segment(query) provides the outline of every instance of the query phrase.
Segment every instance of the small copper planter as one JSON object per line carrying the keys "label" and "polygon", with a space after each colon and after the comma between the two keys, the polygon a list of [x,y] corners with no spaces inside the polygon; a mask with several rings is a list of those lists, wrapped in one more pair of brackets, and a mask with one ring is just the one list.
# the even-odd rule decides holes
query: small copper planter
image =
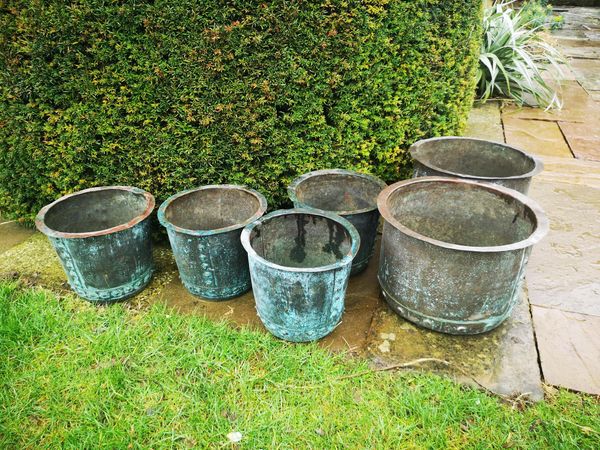
{"label": "small copper planter", "polygon": [[182,282],[188,291],[197,296],[211,300],[224,300],[238,296],[250,289],[251,285],[247,256],[240,241],[240,236],[243,228],[263,215],[267,208],[267,202],[263,195],[254,190],[242,186],[232,185],[210,185],[181,192],[172,196],[161,205],[158,212],[159,221],[166,228]]}
{"label": "small copper planter", "polygon": [[351,265],[360,245],[360,238],[352,223],[339,216],[328,212],[306,209],[293,209],[273,212],[248,225],[242,233],[241,240],[248,255],[253,290],[258,314],[265,327],[276,336],[289,341],[302,342],[320,339],[330,333],[339,324],[344,308],[344,301]]}
{"label": "small copper planter", "polygon": [[71,287],[78,295],[92,302],[112,302],[124,299],[141,291],[150,281],[153,271],[149,216],[153,210],[155,203],[154,197],[149,193],[135,187],[119,186],[111,186],[87,189],[65,196],[46,206],[36,216],[36,227],[49,238],[59,257]]}
{"label": "small copper planter", "polygon": [[377,208],[377,196],[387,185],[381,180],[374,176],[341,169],[332,169],[309,172],[295,179],[288,188],[288,194],[296,208],[312,208],[330,212],[338,215],[349,221],[357,230],[360,236],[361,244],[352,265],[351,276],[359,273],[366,268],[370,259],[373,254],[380,214]]}

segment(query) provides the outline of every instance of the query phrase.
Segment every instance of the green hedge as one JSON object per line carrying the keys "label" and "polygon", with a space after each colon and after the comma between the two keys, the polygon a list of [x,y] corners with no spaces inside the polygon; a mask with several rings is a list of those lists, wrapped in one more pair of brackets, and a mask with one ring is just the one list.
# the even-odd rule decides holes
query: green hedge
{"label": "green hedge", "polygon": [[6,215],[30,218],[42,205],[66,193],[95,185],[132,184],[148,190],[161,199],[182,189],[209,183],[243,183],[265,192],[272,207],[284,203],[284,187],[295,175],[318,168],[345,167],[377,174],[390,181],[405,176],[410,161],[405,149],[419,138],[458,132],[471,106],[480,33],[481,0],[279,0],[269,1],[237,0],[77,1],[7,0],[0,8],[0,207]]}

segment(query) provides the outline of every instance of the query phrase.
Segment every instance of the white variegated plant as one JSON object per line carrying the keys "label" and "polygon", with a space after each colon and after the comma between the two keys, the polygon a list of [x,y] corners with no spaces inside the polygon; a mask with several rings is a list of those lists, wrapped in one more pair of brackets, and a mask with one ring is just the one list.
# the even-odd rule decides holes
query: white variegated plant
{"label": "white variegated plant", "polygon": [[[552,46],[543,40],[538,27],[533,27],[523,15],[512,7],[513,1],[498,1],[485,11],[483,28],[484,34],[479,60],[477,82],[479,98],[484,101],[493,97],[505,97],[514,99],[517,103],[550,108],[560,108],[562,103],[552,84],[547,81],[552,79],[557,85],[562,77],[561,65],[564,61],[560,53]],[[544,77],[544,72],[549,75]]]}

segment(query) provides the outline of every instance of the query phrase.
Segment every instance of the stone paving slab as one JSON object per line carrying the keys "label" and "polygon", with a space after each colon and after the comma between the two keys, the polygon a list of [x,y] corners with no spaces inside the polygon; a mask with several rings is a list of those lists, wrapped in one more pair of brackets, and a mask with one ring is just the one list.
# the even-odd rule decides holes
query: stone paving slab
{"label": "stone paving slab", "polygon": [[0,259],[0,278],[15,278],[19,277],[33,283],[39,283],[48,288],[60,290],[67,288],[67,280],[58,258],[48,239],[40,233],[36,232],[28,239],[21,243],[16,245],[5,251]]}
{"label": "stone paving slab", "polygon": [[489,140],[499,142],[504,142],[504,133],[501,119],[500,102],[494,101],[489,101],[485,103],[476,102],[470,114],[465,131],[462,135],[470,137]]}
{"label": "stone paving slab", "polygon": [[587,31],[592,30],[600,30],[600,10],[599,8],[584,6],[561,6],[563,5],[554,8],[554,12],[559,12],[565,19],[563,29],[558,31],[578,29]]}
{"label": "stone paving slab", "polygon": [[600,60],[596,59],[571,59],[570,64],[573,72],[584,89],[589,90],[600,90]]}
{"label": "stone paving slab", "polygon": [[534,178],[534,186],[537,181],[542,181],[556,183],[583,185],[591,188],[600,189],[600,163],[598,162],[574,159],[544,157],[544,171]]}
{"label": "stone paving slab", "polygon": [[600,59],[600,41],[585,41],[561,39],[557,41],[561,48],[561,53],[572,60],[574,58],[587,60],[588,59]]}
{"label": "stone paving slab", "polygon": [[[553,66],[550,67],[542,73],[542,78],[548,83],[552,86],[555,86],[555,88],[558,92],[562,92],[562,85],[569,81],[577,82],[578,76],[574,73],[569,64],[559,64],[559,70]],[[557,87],[557,81],[555,80],[561,80]]]}
{"label": "stone paving slab", "polygon": [[474,384],[474,381],[499,394],[509,396],[527,393],[531,400],[542,400],[543,393],[528,303],[524,292],[520,302],[509,319],[496,329],[484,334],[471,336],[457,336],[447,335],[422,328],[403,319],[386,307],[380,309],[374,319],[368,342],[369,356],[382,366],[406,363],[423,358],[433,358],[449,362],[449,366],[433,362],[415,368],[432,368],[451,375],[463,382]]}
{"label": "stone paving slab", "polygon": [[[560,30],[552,31],[550,35],[551,40],[560,47],[562,53],[566,56],[572,56],[568,53],[577,49],[586,48],[593,52],[600,46],[600,40],[595,40],[587,38],[583,32],[577,36],[565,36],[562,34],[564,29]],[[584,58],[589,58],[590,54],[584,53],[580,55],[575,55],[575,57],[580,56]],[[585,32],[590,30],[584,30]]]}
{"label": "stone paving slab", "polygon": [[533,180],[529,195],[540,204],[545,211],[550,221],[550,230],[548,236],[534,247],[528,264],[527,279],[529,290],[529,298],[532,305],[558,308],[562,310],[600,316],[600,189],[584,184],[562,183],[558,177],[549,181],[540,177]]}
{"label": "stone paving slab", "polygon": [[546,111],[542,108],[520,107],[512,103],[505,104],[502,109],[502,117],[503,121],[510,119],[530,119],[542,121],[588,122],[591,117],[600,117],[600,105],[593,100],[582,86],[576,81],[564,81],[562,84],[561,95],[564,104],[561,110],[554,109]]}
{"label": "stone paving slab", "polygon": [[532,313],[544,379],[547,383],[587,393],[600,395],[600,317],[562,311],[557,309],[532,306]]}
{"label": "stone paving slab", "polygon": [[582,41],[591,40],[586,34],[586,30],[582,28],[578,29],[570,28],[566,27],[560,30],[556,30],[552,31],[552,37],[557,38],[563,40]]}
{"label": "stone paving slab", "polygon": [[173,308],[182,313],[200,315],[216,321],[226,321],[237,326],[265,330],[258,318],[254,303],[254,299],[251,293],[247,293],[231,300],[218,302],[202,299],[191,294],[184,288],[177,274],[161,291],[160,296],[155,301],[165,301],[168,306]]}
{"label": "stone paving slab", "polygon": [[559,122],[559,126],[572,152],[576,158],[589,160],[600,161],[600,117],[598,117],[594,123],[579,123]]}
{"label": "stone paving slab", "polygon": [[596,41],[600,40],[600,30],[592,30],[588,31],[584,31],[585,38],[588,40],[592,41]]}
{"label": "stone paving slab", "polygon": [[571,158],[572,156],[570,149],[565,141],[557,123],[540,120],[528,120],[511,117],[503,116],[503,120],[506,143],[523,149],[524,150],[543,157],[545,156]]}

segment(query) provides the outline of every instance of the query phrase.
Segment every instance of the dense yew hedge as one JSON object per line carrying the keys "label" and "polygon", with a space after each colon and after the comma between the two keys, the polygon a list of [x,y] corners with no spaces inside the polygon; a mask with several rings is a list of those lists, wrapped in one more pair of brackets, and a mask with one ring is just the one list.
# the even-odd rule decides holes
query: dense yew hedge
{"label": "dense yew hedge", "polygon": [[0,3],[0,208],[14,216],[29,217],[44,204],[61,195],[94,185],[131,184],[148,190],[161,199],[181,189],[209,183],[243,183],[265,192],[272,207],[284,201],[284,187],[295,175],[318,168],[345,167],[374,173],[390,180],[401,177],[410,163],[405,149],[418,138],[458,132],[471,105],[479,35],[481,0],[228,0],[156,0],[84,0],[78,1],[10,0]]}

